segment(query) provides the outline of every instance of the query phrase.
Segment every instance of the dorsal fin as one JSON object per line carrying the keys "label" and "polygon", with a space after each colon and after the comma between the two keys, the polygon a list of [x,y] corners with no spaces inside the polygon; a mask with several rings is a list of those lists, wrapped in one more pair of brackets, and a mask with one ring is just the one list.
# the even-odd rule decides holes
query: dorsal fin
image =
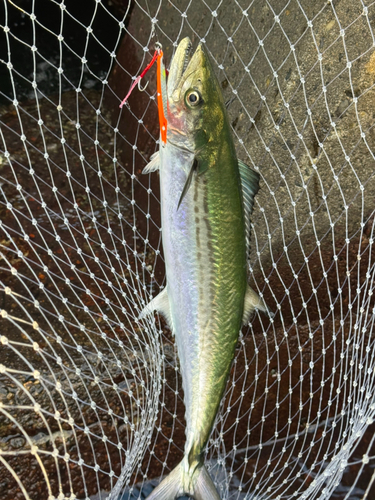
{"label": "dorsal fin", "polygon": [[250,167],[240,160],[238,160],[239,171],[241,180],[243,199],[244,208],[245,224],[246,246],[247,250],[247,257],[250,253],[251,219],[251,215],[253,210],[254,202],[254,198],[257,193],[259,189],[259,181],[260,177],[259,173],[251,169]]}
{"label": "dorsal fin", "polygon": [[243,326],[247,324],[255,310],[261,311],[268,315],[272,320],[275,315],[267,306],[263,299],[247,284],[247,288],[245,296],[243,316],[242,322]]}

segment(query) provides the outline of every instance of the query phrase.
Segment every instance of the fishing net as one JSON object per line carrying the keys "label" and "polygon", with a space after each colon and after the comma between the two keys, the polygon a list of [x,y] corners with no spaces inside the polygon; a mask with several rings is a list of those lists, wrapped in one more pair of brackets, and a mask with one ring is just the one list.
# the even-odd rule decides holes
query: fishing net
{"label": "fishing net", "polygon": [[160,316],[138,320],[141,309],[166,285],[161,242],[158,174],[142,176],[141,171],[159,146],[154,69],[147,74],[148,87],[141,93],[136,87],[123,109],[118,107],[134,80],[151,60],[157,42],[162,44],[167,63],[184,35],[204,44],[210,54],[226,100],[239,158],[261,174],[261,188],[256,198],[252,223],[252,251],[249,266],[249,281],[276,313],[274,320],[256,313],[241,334],[227,388],[206,453],[206,463],[222,499],[374,499],[375,329],[374,279],[375,121],[375,4],[360,0],[165,0],[107,1],[3,0],[0,9],[0,290],[0,499],[67,499],[142,498],[182,459],[185,436],[183,394],[173,337]]}

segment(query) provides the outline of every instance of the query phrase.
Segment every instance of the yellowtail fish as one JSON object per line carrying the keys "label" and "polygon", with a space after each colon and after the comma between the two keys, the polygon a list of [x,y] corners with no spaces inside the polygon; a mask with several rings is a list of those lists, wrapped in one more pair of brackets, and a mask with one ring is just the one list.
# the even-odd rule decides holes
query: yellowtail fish
{"label": "yellowtail fish", "polygon": [[191,41],[186,37],[178,46],[167,78],[164,68],[160,67],[158,91],[163,94],[159,104],[166,121],[167,133],[158,152],[143,172],[147,173],[160,170],[162,234],[167,280],[167,287],[148,304],[141,314],[141,319],[156,310],[163,314],[176,338],[184,392],[186,428],[186,442],[183,460],[155,489],[147,498],[151,500],[172,500],[186,494],[197,500],[221,500],[204,464],[204,453],[228,379],[240,330],[255,309],[271,314],[263,301],[247,284],[247,260],[250,238],[250,217],[259,184],[259,174],[237,159],[229,121],[218,81],[204,47],[200,44],[191,57]]}

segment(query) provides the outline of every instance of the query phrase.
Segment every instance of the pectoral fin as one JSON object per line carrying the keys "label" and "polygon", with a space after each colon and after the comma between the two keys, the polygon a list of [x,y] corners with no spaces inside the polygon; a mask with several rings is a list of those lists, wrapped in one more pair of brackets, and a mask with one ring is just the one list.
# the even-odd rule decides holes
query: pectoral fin
{"label": "pectoral fin", "polygon": [[188,191],[191,184],[194,172],[198,169],[198,162],[195,158],[194,160],[187,178],[182,192],[178,203],[177,210],[178,210],[184,198]]}
{"label": "pectoral fin", "polygon": [[143,174],[149,174],[158,170],[159,170],[160,166],[160,163],[159,152],[160,151],[156,152],[150,157],[150,161],[143,170],[142,173]]}
{"label": "pectoral fin", "polygon": [[149,302],[141,312],[138,319],[143,319],[147,316],[152,314],[155,311],[159,312],[165,319],[169,328],[173,331],[173,327],[171,314],[168,294],[167,291],[167,287]]}
{"label": "pectoral fin", "polygon": [[259,310],[263,312],[268,315],[271,319],[274,317],[274,313],[270,311],[265,303],[261,297],[248,285],[245,296],[244,306],[244,310],[242,324],[246,325],[255,310]]}

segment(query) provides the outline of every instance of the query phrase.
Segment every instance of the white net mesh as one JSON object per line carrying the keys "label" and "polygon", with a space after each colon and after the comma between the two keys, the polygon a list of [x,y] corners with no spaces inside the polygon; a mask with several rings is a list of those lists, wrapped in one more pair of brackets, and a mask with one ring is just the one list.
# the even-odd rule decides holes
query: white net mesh
{"label": "white net mesh", "polygon": [[0,155],[0,498],[5,499],[64,499],[113,498],[124,489],[123,499],[142,498],[182,459],[184,440],[184,404],[173,339],[161,318],[137,321],[140,309],[165,286],[161,241],[157,176],[139,175],[157,146],[158,130],[154,72],[144,93],[133,91],[128,107],[118,108],[133,79],[150,61],[156,40],[162,44],[168,61],[183,35],[204,43],[211,55],[229,110],[239,157],[262,175],[253,215],[251,273],[252,285],[277,312],[274,321],[258,314],[242,332],[228,386],[207,451],[206,462],[222,499],[374,499],[373,417],[375,412],[374,291],[375,107],[375,4],[357,0],[254,0],[103,1],[3,0],[1,7],[0,84],[1,114]]}

